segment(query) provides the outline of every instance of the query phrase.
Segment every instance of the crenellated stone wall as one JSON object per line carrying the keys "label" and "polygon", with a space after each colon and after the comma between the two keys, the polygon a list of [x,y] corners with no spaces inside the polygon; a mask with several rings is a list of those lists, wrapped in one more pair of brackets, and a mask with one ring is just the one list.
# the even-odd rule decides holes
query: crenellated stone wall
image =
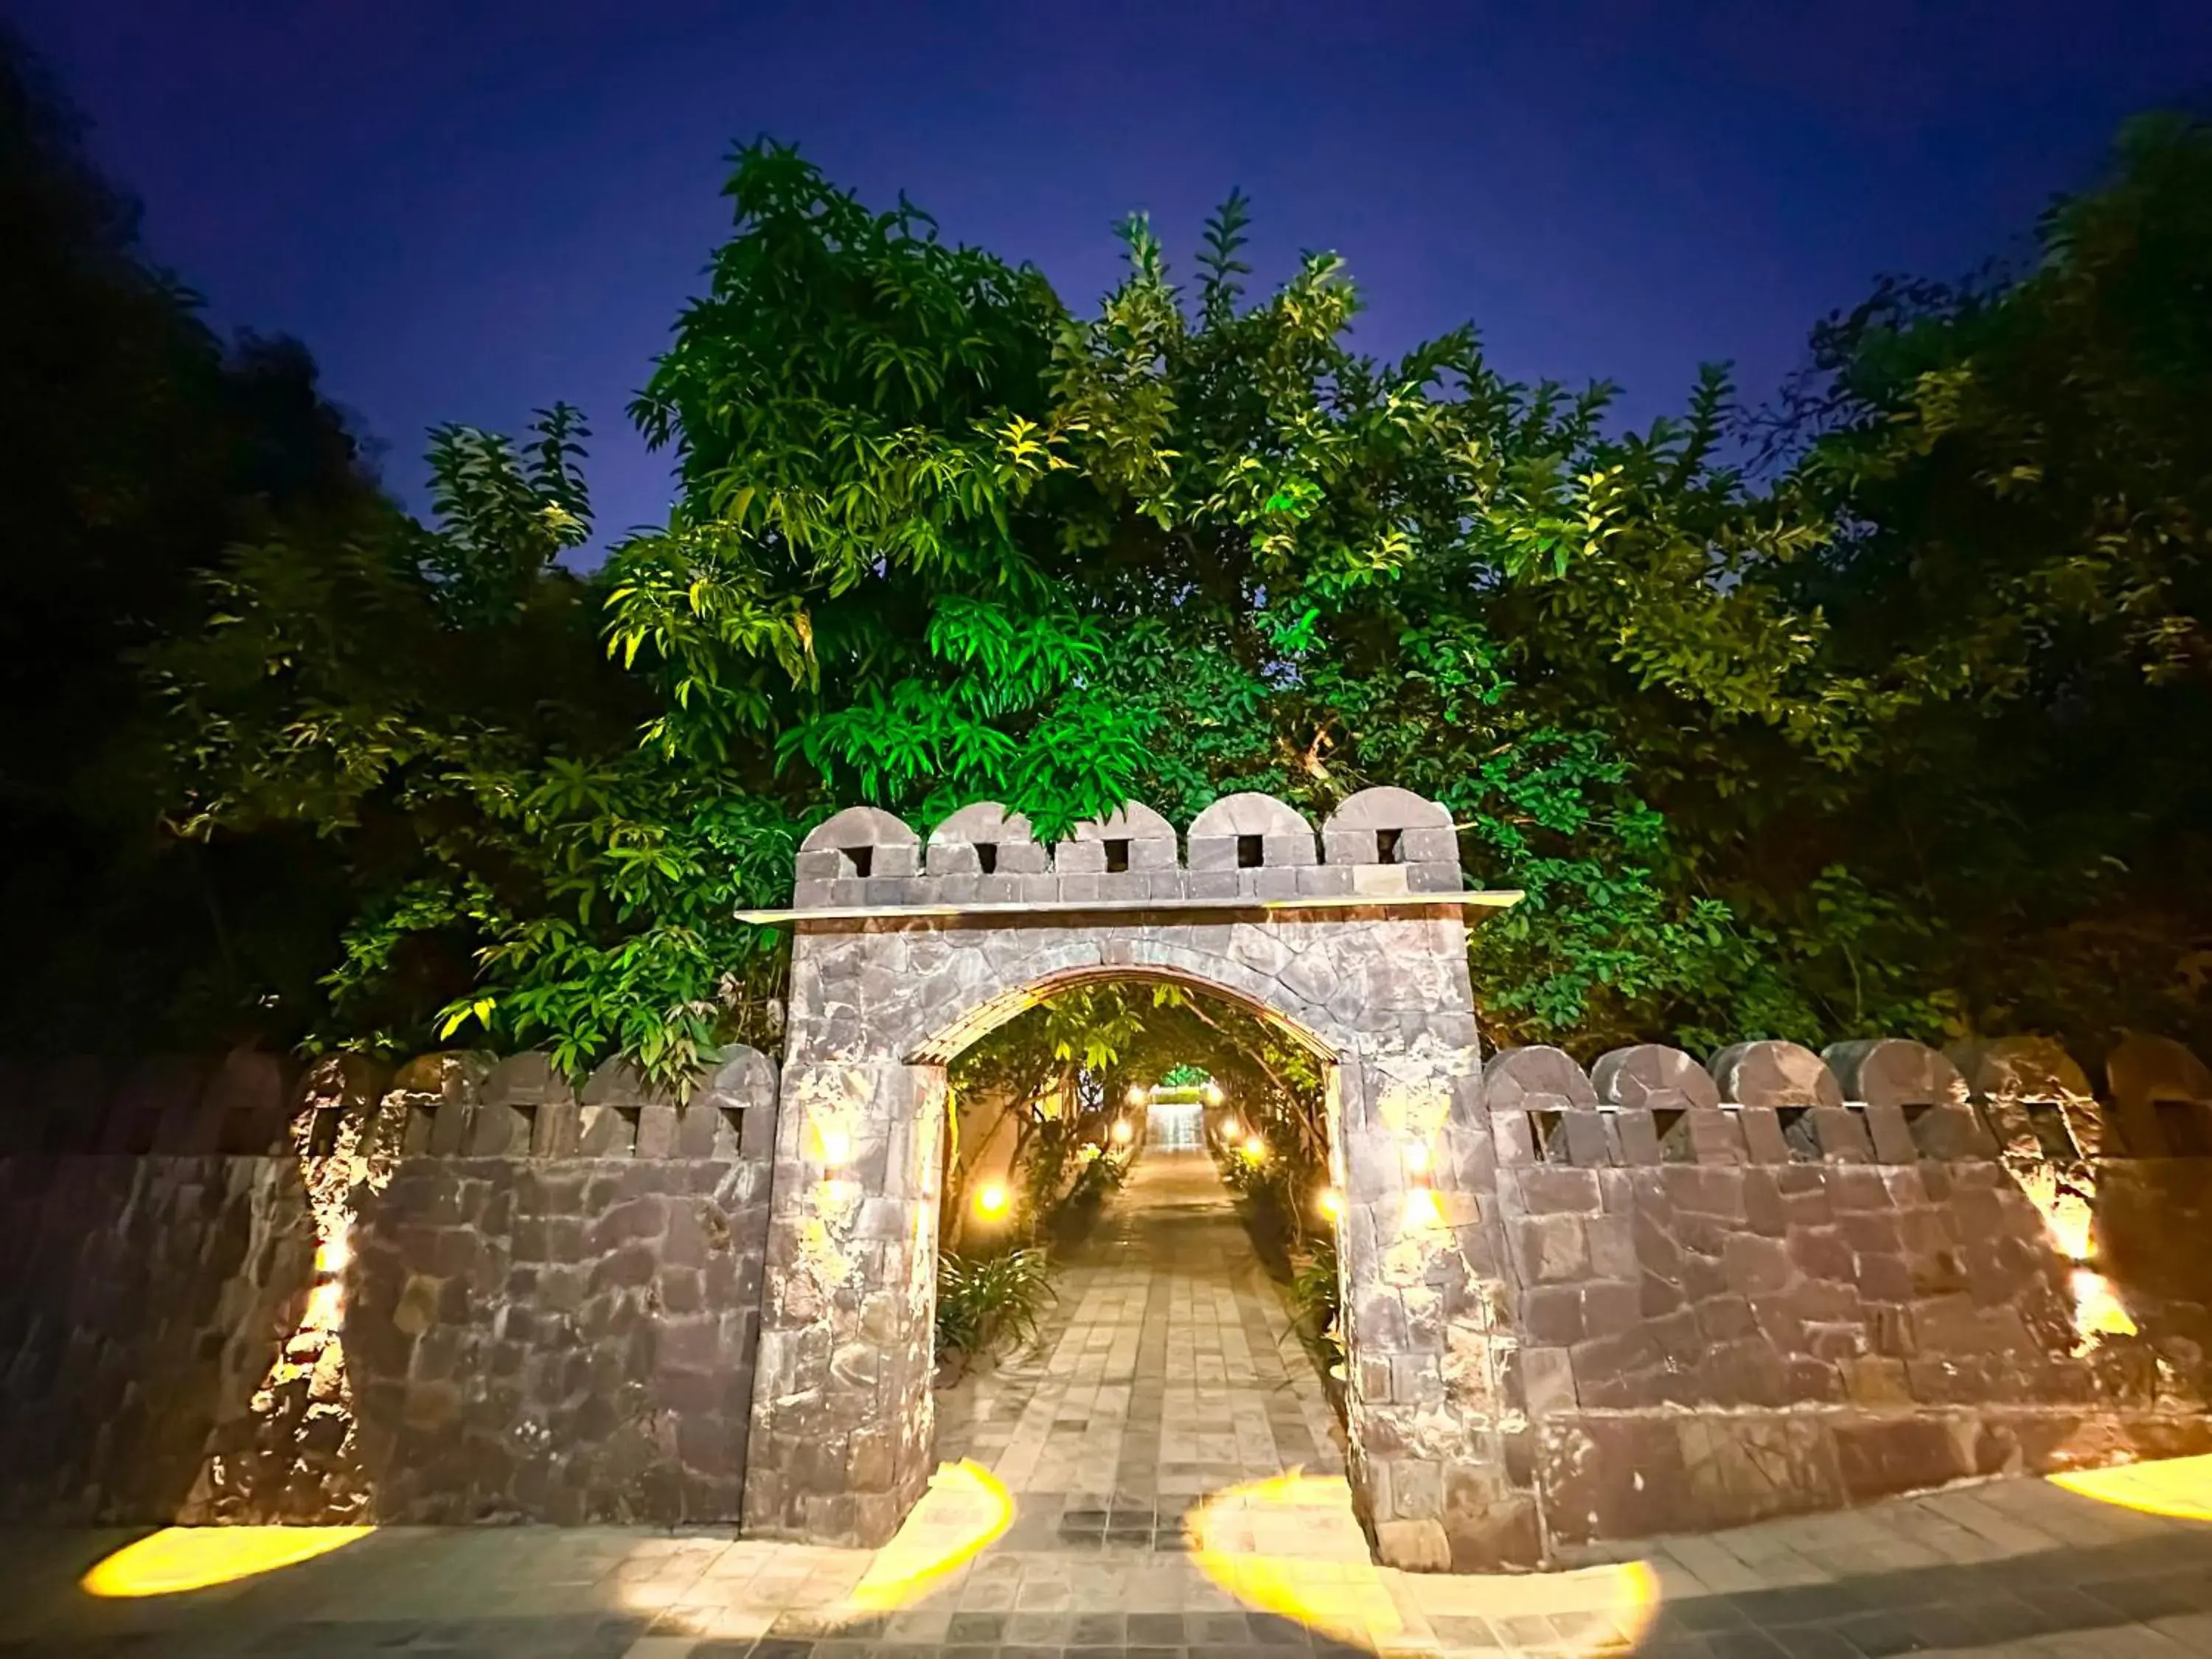
{"label": "crenellated stone wall", "polygon": [[426,1055],[388,1079],[356,1060],[326,1061],[301,1075],[269,1055],[235,1054],[214,1069],[159,1060],[122,1073],[85,1060],[48,1066],[0,1100],[0,1226],[21,1245],[0,1270],[0,1515],[23,1521],[735,1521],[741,1507],[775,1115],[775,1069],[756,1052],[738,1049],[681,1106],[611,1064],[578,1094],[539,1056]]}
{"label": "crenellated stone wall", "polygon": [[1060,988],[1103,979],[1171,979],[1230,998],[1308,1047],[1328,1079],[1353,1499],[1383,1561],[1428,1571],[1557,1564],[1593,1541],[1730,1524],[1967,1480],[2212,1449],[2212,1072],[2175,1043],[2130,1037],[2092,1079],[2048,1039],[2014,1036],[1941,1053],[1907,1041],[1736,1044],[1705,1062],[1657,1045],[1615,1049],[1585,1069],[1555,1048],[1480,1053],[1466,928],[1498,896],[1466,891],[1444,810],[1401,790],[1353,794],[1317,830],[1281,800],[1232,794],[1176,830],[1133,804],[1046,848],[1018,815],[987,803],[963,809],[927,836],[868,808],[832,817],[799,853],[793,927],[789,1036],[781,1065],[740,1048],[679,1103],[610,1064],[577,1091],[541,1056],[428,1055],[390,1073],[350,1057],[300,1069],[265,1055],[0,1071],[0,1515],[10,1522],[317,1521],[737,1522],[758,1534],[864,1545],[890,1537],[933,1469],[932,1337],[946,1064],[978,1036]]}
{"label": "crenellated stone wall", "polygon": [[1717,1054],[1710,1068],[1663,1047],[1617,1049],[1585,1072],[1558,1048],[1520,1048],[1492,1056],[1485,1074],[1548,1545],[1731,1525],[1779,1512],[1831,1508],[1959,1480],[2212,1449],[2204,1340],[2212,1268],[2197,1231],[2212,1196],[2212,1158],[2176,1156],[2170,1139],[2212,1127],[2212,1091],[2170,1054],[2146,1086],[2142,1044],[2115,1054],[2107,1106],[2054,1043],[2017,1038],[1947,1056],[1899,1041],[1838,1044],[1820,1056],[1786,1042],[1747,1043]]}

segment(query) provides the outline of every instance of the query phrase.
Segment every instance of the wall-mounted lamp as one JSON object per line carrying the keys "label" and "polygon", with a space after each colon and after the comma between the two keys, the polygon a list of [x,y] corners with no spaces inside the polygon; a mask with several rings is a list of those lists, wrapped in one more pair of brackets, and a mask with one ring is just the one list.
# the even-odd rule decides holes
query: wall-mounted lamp
{"label": "wall-mounted lamp", "polygon": [[1344,1206],[1343,1194],[1335,1186],[1328,1186],[1321,1190],[1317,1201],[1320,1211],[1326,1218],[1334,1220],[1341,1215]]}
{"label": "wall-mounted lamp", "polygon": [[852,1156],[852,1139],[848,1131],[841,1124],[817,1120],[814,1125],[820,1162],[830,1169],[842,1168],[850,1163]]}

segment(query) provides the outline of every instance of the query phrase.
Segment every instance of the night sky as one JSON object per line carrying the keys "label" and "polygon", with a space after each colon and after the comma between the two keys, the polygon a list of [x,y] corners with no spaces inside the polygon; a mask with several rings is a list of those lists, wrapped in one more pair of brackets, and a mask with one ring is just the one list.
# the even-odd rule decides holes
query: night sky
{"label": "night sky", "polygon": [[298,334],[324,364],[326,386],[384,447],[386,476],[416,499],[422,428],[448,419],[513,429],[533,406],[566,397],[593,419],[593,483],[605,532],[661,517],[669,495],[665,459],[647,455],[622,414],[727,221],[718,191],[731,143],[764,132],[792,141],[876,206],[902,187],[956,238],[1036,263],[1082,307],[1115,279],[1114,220],[1147,210],[1185,268],[1204,216],[1234,184],[1256,198],[1255,282],[1280,276],[1305,246],[1345,252],[1370,302],[1358,337],[1383,353],[1471,318],[1507,373],[1621,381],[1637,418],[1676,405],[1701,359],[1733,358],[1748,394],[1763,398],[1801,357],[1808,325],[1888,270],[1951,276],[2021,243],[2049,194],[2093,179],[2115,123],[2154,102],[2205,107],[2212,84],[2212,4],[2193,0],[1899,3],[1334,4],[714,5],[694,0],[377,0],[252,6],[237,0],[10,0],[10,14],[94,123],[94,153],[144,198],[149,241],[209,302],[215,320]]}

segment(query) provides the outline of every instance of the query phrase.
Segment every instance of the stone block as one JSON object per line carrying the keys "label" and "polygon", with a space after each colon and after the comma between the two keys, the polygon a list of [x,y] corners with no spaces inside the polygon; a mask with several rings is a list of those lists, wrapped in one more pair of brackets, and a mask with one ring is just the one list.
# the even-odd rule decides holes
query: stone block
{"label": "stone block", "polygon": [[1822,1057],[1797,1045],[1776,1040],[1735,1044],[1716,1054],[1709,1069],[1723,1101],[1750,1106],[1780,1108],[1843,1105],[1844,1094]]}
{"label": "stone block", "polygon": [[1970,1106],[1930,1108],[1908,1118],[1908,1125],[1923,1158],[1939,1161],[1993,1160],[1997,1155],[1996,1144],[1981,1115]]}
{"label": "stone block", "polygon": [[1920,1155],[1904,1109],[1895,1103],[1865,1103],[1861,1115],[1869,1136],[1875,1161],[1889,1165],[1910,1165],[1917,1163]]}
{"label": "stone block", "polygon": [[1693,1160],[1699,1164],[1735,1165],[1746,1162],[1747,1153],[1741,1130],[1734,1114],[1718,1109],[1692,1106],[1685,1110],[1683,1122]]}
{"label": "stone block", "polygon": [[1821,1107],[1813,1108],[1807,1113],[1824,1160],[1832,1163],[1864,1164],[1873,1162],[1873,1148],[1862,1115],[1846,1107]]}
{"label": "stone block", "polygon": [[1689,1055],[1672,1048],[1646,1044],[1613,1050],[1601,1056],[1591,1069],[1591,1082],[1602,1103],[1624,1107],[1662,1106],[1674,1109],[1692,1106],[1717,1109],[1721,1102],[1711,1076]]}
{"label": "stone block", "polygon": [[1555,1047],[1535,1045],[1498,1050],[1485,1062],[1482,1073],[1486,1102],[1493,1110],[1557,1109],[1569,1106],[1595,1107],[1598,1096],[1581,1066],[1565,1051]]}
{"label": "stone block", "polygon": [[1777,1164],[1790,1162],[1792,1151],[1784,1136],[1778,1115],[1774,1108],[1746,1106],[1735,1114],[1743,1137],[1747,1160],[1755,1164]]}
{"label": "stone block", "polygon": [[1850,1501],[1861,1503],[1908,1492],[1925,1489],[1972,1476],[1976,1471],[1972,1449],[1972,1427],[1969,1423],[1911,1419],[1837,1423],[1832,1429],[1840,1481]]}
{"label": "stone block", "polygon": [[1619,1143],[1620,1162],[1624,1166],[1656,1167],[1664,1158],[1653,1115],[1648,1109],[1623,1108],[1607,1113]]}
{"label": "stone block", "polygon": [[1341,896],[1351,895],[1354,890],[1352,869],[1342,864],[1321,864],[1300,867],[1297,872],[1296,891],[1302,896]]}
{"label": "stone block", "polygon": [[1613,1162],[1602,1115],[1595,1109],[1570,1109],[1562,1113],[1559,1121],[1568,1161],[1579,1168],[1597,1169],[1609,1166]]}

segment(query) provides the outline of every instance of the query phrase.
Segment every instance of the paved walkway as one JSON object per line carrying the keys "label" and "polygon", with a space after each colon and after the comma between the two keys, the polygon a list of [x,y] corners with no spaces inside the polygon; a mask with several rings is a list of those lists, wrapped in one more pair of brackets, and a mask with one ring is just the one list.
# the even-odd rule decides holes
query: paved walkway
{"label": "paved walkway", "polygon": [[2212,1656],[2212,1459],[2117,1472],[2075,1483],[2008,1482],[1698,1537],[1654,1541],[1575,1573],[1491,1577],[1417,1577],[1373,1567],[1352,1519],[1320,1385],[1204,1164],[1151,1158],[1066,1271],[1039,1352],[945,1396],[939,1451],[984,1465],[988,1476],[946,1474],[890,1549],[873,1554],[625,1529],[383,1529],[318,1559],[212,1589],[135,1601],[98,1601],[76,1589],[78,1577],[131,1534],[15,1534],[0,1551],[0,1656],[285,1656],[312,1659],[440,1655],[523,1659],[1343,1659],[1384,1656],[1644,1653],[1675,1659],[1875,1659],[1906,1651],[2067,1659]]}

